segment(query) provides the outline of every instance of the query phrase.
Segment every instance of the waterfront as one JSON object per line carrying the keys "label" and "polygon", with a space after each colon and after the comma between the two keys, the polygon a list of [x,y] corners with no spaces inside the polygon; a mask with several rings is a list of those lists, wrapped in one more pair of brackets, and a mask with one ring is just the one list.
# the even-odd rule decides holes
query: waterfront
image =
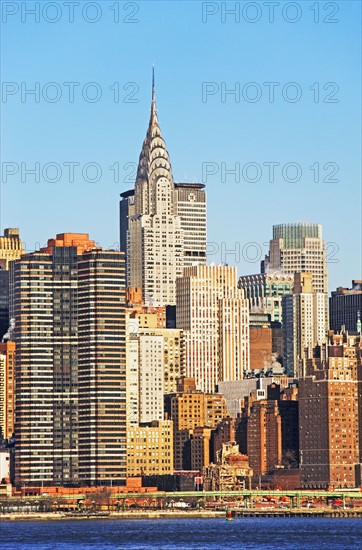
{"label": "waterfront", "polygon": [[52,521],[2,522],[0,526],[1,532],[2,549],[13,550],[21,548],[41,550],[69,550],[74,549],[89,550],[100,549],[135,550],[153,549],[160,550],[173,549],[182,550],[257,549],[282,549],[305,550],[314,549],[318,550],[339,548],[345,550],[359,547],[362,536],[362,523],[361,519],[331,518],[242,518],[227,522],[224,517],[214,519],[166,519],[162,521],[154,520],[113,520],[109,521],[93,520],[84,522],[74,520]]}

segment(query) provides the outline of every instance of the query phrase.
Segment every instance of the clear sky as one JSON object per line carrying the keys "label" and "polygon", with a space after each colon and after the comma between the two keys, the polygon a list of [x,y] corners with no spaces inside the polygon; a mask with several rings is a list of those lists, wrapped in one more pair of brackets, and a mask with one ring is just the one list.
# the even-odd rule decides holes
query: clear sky
{"label": "clear sky", "polygon": [[[161,127],[170,156],[175,180],[207,183],[209,261],[237,264],[239,274],[257,273],[275,224],[302,221],[321,222],[328,247],[330,289],[361,277],[361,2],[202,2],[196,1],[76,2],[2,2],[2,75],[1,132],[2,158],[1,227],[19,227],[29,252],[59,232],[86,232],[105,248],[118,244],[118,213],[119,193],[133,187],[135,167],[146,131],[150,111],[152,63],[155,63],[157,104]],[[25,172],[34,167],[37,174]],[[237,12],[226,14],[234,6]]]}

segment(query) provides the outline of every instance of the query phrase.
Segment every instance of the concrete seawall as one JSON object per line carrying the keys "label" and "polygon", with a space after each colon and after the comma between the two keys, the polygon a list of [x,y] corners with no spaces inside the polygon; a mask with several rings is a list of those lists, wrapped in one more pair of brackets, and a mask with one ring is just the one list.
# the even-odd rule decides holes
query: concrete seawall
{"label": "concrete seawall", "polygon": [[[54,521],[67,520],[94,520],[105,519],[112,520],[116,519],[120,520],[141,519],[176,519],[199,518],[225,518],[225,511],[203,510],[173,511],[166,510],[152,511],[136,511],[119,512],[83,513],[58,513],[54,512],[34,513],[8,513],[0,515],[0,521]],[[233,510],[233,514],[234,518],[253,517],[320,517],[343,518],[362,518],[362,508],[350,510],[333,510],[329,509],[313,510],[303,509],[281,510]]]}

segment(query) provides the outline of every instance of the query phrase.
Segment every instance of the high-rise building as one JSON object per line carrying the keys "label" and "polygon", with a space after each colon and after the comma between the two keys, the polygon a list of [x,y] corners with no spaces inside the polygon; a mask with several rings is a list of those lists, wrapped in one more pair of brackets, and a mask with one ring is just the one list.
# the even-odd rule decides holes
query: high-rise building
{"label": "high-rise building", "polygon": [[0,341],[7,332],[9,327],[9,271],[5,269],[6,262],[4,259],[0,261]]}
{"label": "high-rise building", "polygon": [[162,335],[147,332],[139,336],[139,420],[141,424],[150,423],[154,420],[163,420],[164,416],[164,403],[163,399],[164,393],[164,366],[163,362],[164,358],[164,340]]}
{"label": "high-rise building", "polygon": [[23,244],[20,238],[19,234],[19,230],[15,228],[8,228],[4,230],[4,235],[0,237],[0,260],[6,260],[5,269],[9,269],[9,262],[13,260],[19,259],[25,252],[23,248]]}
{"label": "high-rise building", "polygon": [[302,362],[309,356],[311,356],[312,350],[315,346],[325,343],[328,332],[328,316],[326,294],[322,292],[315,292],[312,282],[312,274],[305,272],[303,273],[296,273],[294,277],[294,287],[293,294],[289,295],[283,297],[283,315],[284,365],[289,376],[299,376],[303,371]]}
{"label": "high-rise building", "polygon": [[209,466],[211,460],[211,456],[210,449],[212,429],[204,427],[197,427],[190,431],[190,469],[196,471],[201,471],[205,467]]}
{"label": "high-rise building", "polygon": [[260,312],[270,314],[271,321],[282,322],[282,297],[287,294],[291,294],[293,289],[293,282],[294,284],[293,273],[272,272],[241,276],[238,282],[238,286],[244,290],[245,296],[249,301],[250,312]]}
{"label": "high-rise building", "polygon": [[263,475],[269,473],[276,467],[281,464],[282,456],[281,418],[279,414],[277,401],[267,400],[256,400],[251,406],[247,427],[247,448],[250,464],[253,469],[255,475]]}
{"label": "high-rise building", "polygon": [[184,330],[185,344],[185,360],[186,376],[195,378],[197,386],[203,391],[214,392],[219,381],[234,380],[242,380],[244,371],[249,370],[249,313],[248,302],[244,297],[243,290],[237,288],[237,277],[236,268],[223,265],[198,265],[185,268],[183,277],[178,278],[176,283],[177,291],[177,327]]}
{"label": "high-rise building", "polygon": [[215,428],[212,433],[212,462],[216,463],[218,461],[218,457],[219,453],[222,449],[224,444],[235,441],[235,419],[230,417],[226,417]]}
{"label": "high-rise building", "polygon": [[151,426],[143,427],[139,427],[133,426],[128,428],[127,433],[127,477],[145,475],[168,475],[173,474],[173,425],[172,421],[167,420],[165,421],[154,421]]}
{"label": "high-rise building", "polygon": [[186,448],[195,427],[196,428],[215,428],[218,423],[226,416],[226,402],[222,395],[218,394],[203,393],[196,390],[195,380],[191,378],[183,377],[178,380],[177,387],[177,393],[172,395],[166,396],[166,409],[174,423],[174,465],[176,470],[191,469],[191,465],[190,456],[186,456],[190,451],[190,447]]}
{"label": "high-rise building", "polygon": [[[205,185],[196,183],[175,183],[177,213],[180,218],[184,237],[183,260],[183,266],[185,267],[197,264],[206,264],[206,249],[207,245],[206,241],[207,237],[206,232],[206,194],[204,189]],[[127,254],[127,248],[129,225],[129,219],[135,215],[135,190],[129,190],[121,194],[120,209],[120,249],[125,253],[127,266],[129,266],[129,262]],[[127,277],[128,284],[130,284],[129,271]]]}
{"label": "high-rise building", "polygon": [[14,228],[8,228],[4,230],[4,236],[0,236],[0,341],[7,332],[10,325],[9,314],[9,262],[16,259],[20,258],[25,252],[23,248],[23,244],[19,236],[19,230]]}
{"label": "high-rise building", "polygon": [[5,439],[10,439],[13,435],[14,431],[15,409],[15,389],[14,374],[15,352],[15,343],[10,341],[6,341],[1,343],[0,344],[0,428]]}
{"label": "high-rise building", "polygon": [[10,269],[10,312],[15,321],[13,336],[16,346],[15,376],[16,388],[16,414],[15,429],[17,440],[16,469],[16,483],[29,485],[104,484],[124,481],[126,472],[125,295],[124,262],[123,253],[98,249],[86,234],[71,234],[67,233],[48,241],[48,246],[13,262]]}
{"label": "high-rise building", "polygon": [[139,320],[132,317],[130,312],[126,311],[126,405],[127,415],[126,413],[127,426],[137,427],[139,424]]}
{"label": "high-rise building", "polygon": [[281,419],[283,464],[287,469],[297,468],[299,463],[299,423],[298,390],[297,383],[292,383],[282,391],[280,385],[273,383],[267,387],[267,396],[268,400],[276,400],[278,403],[278,408]]}
{"label": "high-rise building", "polygon": [[151,423],[156,420],[162,421],[164,417],[164,394],[176,392],[176,380],[184,374],[184,348],[182,331],[177,329],[158,328],[160,317],[158,313],[145,313],[133,310],[130,307],[127,311],[127,321],[126,325],[127,333],[127,415],[130,424],[134,425]]}
{"label": "high-rise building", "polygon": [[[249,330],[250,340],[249,344],[250,350],[250,369],[251,371],[267,369],[271,365],[273,354],[273,339],[272,337],[273,333],[270,321],[270,315],[262,314],[249,313]],[[259,320],[255,319],[259,317]]]}
{"label": "high-rise building", "polygon": [[126,283],[129,288],[130,284],[129,260],[127,252],[128,250],[128,242],[129,220],[135,213],[135,194],[134,189],[126,191],[120,194],[121,200],[119,205],[120,209],[119,211],[120,227],[120,251],[124,252],[125,256],[126,268]]}
{"label": "high-rise building", "polygon": [[152,91],[152,104],[149,125],[140,155],[135,186],[134,207],[134,214],[128,217],[128,234],[127,245],[128,277],[127,286],[141,288],[143,301],[149,304],[160,305],[175,304],[175,281],[182,273],[184,262],[184,236],[181,224],[181,219],[177,212],[177,200],[174,182],[169,157],[158,122],[154,84]]}
{"label": "high-rise building", "polygon": [[125,482],[126,471],[126,376],[125,311],[125,274],[123,253],[113,251],[93,250],[82,254],[78,261],[78,371],[79,414],[78,421],[79,439],[79,479],[82,484],[103,485],[121,484]]}
{"label": "high-rise building", "polygon": [[135,189],[121,193],[120,210],[120,248],[126,253],[127,267],[127,286],[141,288],[143,303],[158,305],[172,305],[176,304],[175,289],[176,278],[182,275],[183,267],[196,263],[206,264],[206,196],[203,184],[191,183],[174,183],[170,161],[165,142],[162,136],[157,117],[155,90],[153,81],[151,115],[147,132],[139,159]]}
{"label": "high-rise building", "polygon": [[278,380],[271,382],[268,378],[260,378],[256,389],[252,390],[244,399],[242,410],[235,422],[235,438],[239,445],[241,452],[248,455],[255,474],[259,476],[271,473],[276,468],[282,465],[287,469],[298,469],[299,447],[298,420],[298,390],[296,381],[291,382],[286,387],[284,381],[281,385]]}
{"label": "high-rise building", "polygon": [[348,289],[349,288],[338,287],[335,292],[333,290],[329,299],[330,321],[330,327],[332,331],[339,332],[343,326],[348,332],[362,332],[362,327],[361,323],[362,319],[362,280],[352,280],[352,288]]}
{"label": "high-rise building", "polygon": [[282,361],[284,350],[282,328],[282,323],[275,321],[271,321],[271,314],[249,311],[250,354],[250,370],[263,369],[272,366],[275,360]]}
{"label": "high-rise building", "polygon": [[292,275],[297,272],[308,272],[312,273],[312,281],[315,292],[328,293],[328,288],[327,279],[326,248],[324,240],[322,238],[322,225],[311,223],[294,223],[292,224],[283,224],[273,226],[273,238],[270,242],[270,247],[269,252],[262,264],[262,273],[268,273],[275,270]]}
{"label": "high-rise building", "polygon": [[362,340],[360,335],[354,336],[344,333],[332,335],[327,358],[322,347],[321,357],[308,359],[306,377],[299,380],[300,455],[301,483],[304,488],[314,489],[319,488],[350,488],[361,486],[362,432]]}
{"label": "high-rise building", "polygon": [[271,473],[275,467],[281,465],[282,459],[282,426],[277,401],[267,399],[267,393],[265,389],[261,387],[251,394],[245,400],[245,405],[241,414],[237,421],[236,430],[236,439],[240,446],[241,452],[249,455],[249,461],[255,476],[260,476],[266,474]]}
{"label": "high-rise building", "polygon": [[195,263],[205,265],[206,263],[206,241],[207,237],[206,230],[206,200],[205,185],[197,183],[175,183],[175,187],[177,199],[177,212],[181,219],[181,224],[184,235],[184,267],[194,265]]}

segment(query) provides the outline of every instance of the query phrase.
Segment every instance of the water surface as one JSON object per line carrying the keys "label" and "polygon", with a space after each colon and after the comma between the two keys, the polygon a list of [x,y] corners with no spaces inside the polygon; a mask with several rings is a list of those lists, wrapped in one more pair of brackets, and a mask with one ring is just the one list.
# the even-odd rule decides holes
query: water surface
{"label": "water surface", "polygon": [[75,520],[45,521],[0,521],[0,542],[2,550],[17,550],[21,548],[28,550],[81,550],[122,549],[142,550],[147,549],[166,550],[175,549],[179,550],[262,549],[290,549],[294,550],[325,549],[342,550],[362,548],[362,520],[353,518],[237,518],[232,521],[227,521],[223,518],[209,519],[192,519],[126,520]]}

